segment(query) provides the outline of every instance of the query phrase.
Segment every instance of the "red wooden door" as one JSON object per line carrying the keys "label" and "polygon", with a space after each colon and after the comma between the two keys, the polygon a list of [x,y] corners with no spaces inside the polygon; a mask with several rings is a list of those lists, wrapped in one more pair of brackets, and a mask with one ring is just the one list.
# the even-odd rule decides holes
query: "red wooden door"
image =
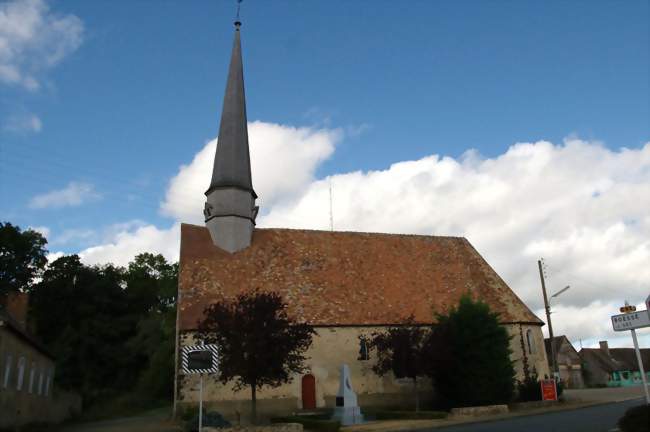
{"label": "red wooden door", "polygon": [[302,409],[316,409],[315,383],[315,378],[312,374],[307,374],[302,377]]}

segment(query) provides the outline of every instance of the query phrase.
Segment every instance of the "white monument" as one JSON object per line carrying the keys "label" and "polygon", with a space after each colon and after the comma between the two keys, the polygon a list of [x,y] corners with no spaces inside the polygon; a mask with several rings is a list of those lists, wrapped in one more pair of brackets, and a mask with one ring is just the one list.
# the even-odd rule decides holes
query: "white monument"
{"label": "white monument", "polygon": [[363,423],[363,416],[357,403],[357,396],[351,387],[350,380],[350,373],[348,365],[342,364],[340,371],[340,383],[336,398],[336,407],[334,408],[333,419],[340,421],[341,425],[348,425]]}

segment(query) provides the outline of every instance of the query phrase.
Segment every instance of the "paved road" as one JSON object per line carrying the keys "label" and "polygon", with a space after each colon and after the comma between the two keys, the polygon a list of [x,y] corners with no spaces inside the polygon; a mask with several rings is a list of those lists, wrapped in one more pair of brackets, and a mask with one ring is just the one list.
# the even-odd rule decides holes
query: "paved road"
{"label": "paved road", "polygon": [[579,409],[507,419],[498,421],[471,424],[441,428],[446,432],[607,432],[617,430],[617,422],[627,409],[645,403],[641,398],[622,402],[608,404]]}

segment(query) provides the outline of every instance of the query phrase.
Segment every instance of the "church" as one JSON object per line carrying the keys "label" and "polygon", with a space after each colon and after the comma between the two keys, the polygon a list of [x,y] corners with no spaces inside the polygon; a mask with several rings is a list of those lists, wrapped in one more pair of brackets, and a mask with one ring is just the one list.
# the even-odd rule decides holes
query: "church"
{"label": "church", "polygon": [[[294,319],[313,325],[317,333],[307,354],[307,371],[287,384],[274,389],[264,388],[258,392],[258,411],[262,416],[287,414],[297,410],[335,406],[341,363],[350,367],[352,385],[359,398],[360,407],[408,405],[412,404],[412,384],[390,377],[377,377],[372,371],[373,355],[360,356],[361,336],[404,322],[411,314],[419,324],[432,324],[436,312],[443,312],[456,305],[464,293],[487,303],[498,315],[511,336],[511,351],[518,379],[523,378],[522,359],[524,355],[541,376],[549,374],[541,327],[544,325],[489,265],[467,239],[458,237],[266,228],[256,228],[257,196],[253,188],[249,149],[240,35],[241,22],[236,23],[212,177],[207,190],[204,210],[205,226],[181,225],[176,350],[175,407],[198,404],[199,376],[183,374],[179,359],[181,348],[195,344],[194,335],[206,306],[223,299],[231,299],[240,293],[255,290],[279,292],[290,307],[288,312]],[[203,388],[204,404],[230,418],[249,412],[249,391],[234,392],[231,386],[207,379]],[[432,396],[431,386],[422,385],[422,400]],[[526,342],[522,352],[520,331]],[[466,365],[471,369],[481,365]]]}

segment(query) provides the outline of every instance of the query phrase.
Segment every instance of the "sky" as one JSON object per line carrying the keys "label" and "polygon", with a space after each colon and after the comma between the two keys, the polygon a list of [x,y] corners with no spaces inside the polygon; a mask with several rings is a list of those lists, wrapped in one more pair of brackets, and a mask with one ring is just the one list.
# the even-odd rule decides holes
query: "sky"
{"label": "sky", "polygon": [[[545,320],[537,262],[543,256],[549,295],[570,284],[571,288],[552,302],[555,335],[566,334],[576,346],[592,347],[605,338],[614,346],[631,346],[629,334],[614,334],[609,319],[625,301],[641,306],[650,291],[650,9],[649,1],[423,1],[327,1],[317,2],[244,0],[240,7],[253,182],[260,199],[259,227],[330,229],[329,188],[331,183],[334,230],[465,236],[536,314]],[[113,2],[14,0],[0,2],[0,219],[46,234],[50,259],[77,252],[87,264],[125,264],[140,251],[162,252],[169,260],[178,260],[180,222],[202,224],[203,194],[209,183],[232,40],[236,1],[129,1]],[[641,344],[650,347],[650,329],[639,330]]]}

